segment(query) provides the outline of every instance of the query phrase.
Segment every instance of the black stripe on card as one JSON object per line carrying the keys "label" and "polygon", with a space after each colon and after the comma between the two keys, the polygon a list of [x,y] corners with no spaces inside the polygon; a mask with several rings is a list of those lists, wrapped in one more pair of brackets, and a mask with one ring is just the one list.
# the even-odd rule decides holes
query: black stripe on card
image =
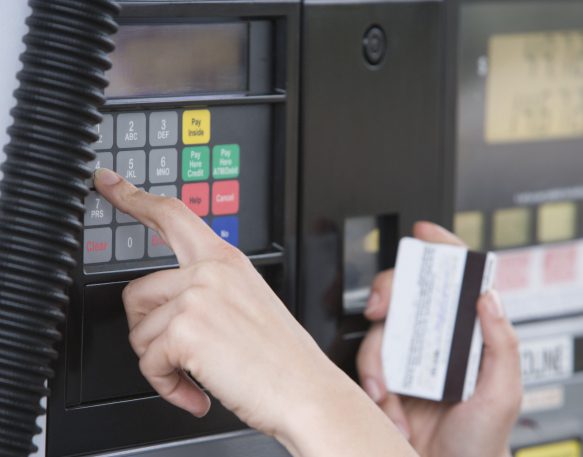
{"label": "black stripe on card", "polygon": [[462,400],[467,367],[475,322],[477,315],[476,306],[481,290],[487,254],[469,251],[467,256],[454,331],[443,396],[444,401],[456,402]]}

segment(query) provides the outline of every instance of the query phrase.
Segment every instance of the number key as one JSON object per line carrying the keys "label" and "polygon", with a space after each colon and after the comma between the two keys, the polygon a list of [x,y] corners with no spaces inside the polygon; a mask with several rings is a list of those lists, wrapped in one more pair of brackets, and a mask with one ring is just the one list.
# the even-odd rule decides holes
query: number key
{"label": "number key", "polygon": [[115,256],[117,261],[134,260],[143,258],[145,253],[145,227],[142,225],[133,225],[129,226],[117,227],[115,238]]}
{"label": "number key", "polygon": [[149,135],[150,145],[154,147],[165,146],[175,146],[178,140],[178,113],[171,111],[169,112],[155,112],[150,115],[149,130]]}
{"label": "number key", "polygon": [[103,120],[96,128],[96,132],[99,138],[92,146],[95,150],[104,150],[111,149],[113,145],[113,141],[114,137],[113,133],[113,116],[109,114],[103,116]]}
{"label": "number key", "polygon": [[141,150],[142,151],[127,151],[119,152],[117,156],[117,165],[116,170],[118,174],[130,182],[135,185],[140,185],[144,183],[146,179],[146,156],[145,151]]}
{"label": "number key", "polygon": [[111,223],[113,214],[112,207],[101,195],[96,192],[91,192],[85,199],[85,206],[86,210],[84,218],[84,222],[85,226],[90,226],[107,225]]}
{"label": "number key", "polygon": [[160,149],[150,151],[149,172],[149,176],[150,182],[155,184],[162,183],[168,183],[176,181],[178,172],[177,169],[177,158],[178,154],[176,149]]}
{"label": "number key", "polygon": [[[104,152],[100,153],[97,153],[95,160],[91,161],[88,165],[91,173],[100,168],[104,168],[113,169],[113,156],[111,152]],[[93,187],[92,177],[85,182],[89,187]]]}
{"label": "number key", "polygon": [[146,142],[146,115],[143,113],[129,113],[125,114],[120,114],[117,119],[117,146],[122,149],[135,148],[141,148],[145,146]]}

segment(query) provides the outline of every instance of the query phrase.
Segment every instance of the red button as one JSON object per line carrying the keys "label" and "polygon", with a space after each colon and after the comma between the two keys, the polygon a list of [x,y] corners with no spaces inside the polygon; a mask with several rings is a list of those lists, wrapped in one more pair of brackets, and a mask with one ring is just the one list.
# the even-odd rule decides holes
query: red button
{"label": "red button", "polygon": [[213,183],[212,202],[212,210],[214,215],[223,215],[236,214],[239,210],[239,181],[222,181]]}
{"label": "red button", "polygon": [[182,191],[182,200],[188,207],[192,211],[199,216],[203,217],[208,215],[209,211],[209,183],[196,183],[194,184],[188,184],[183,186]]}

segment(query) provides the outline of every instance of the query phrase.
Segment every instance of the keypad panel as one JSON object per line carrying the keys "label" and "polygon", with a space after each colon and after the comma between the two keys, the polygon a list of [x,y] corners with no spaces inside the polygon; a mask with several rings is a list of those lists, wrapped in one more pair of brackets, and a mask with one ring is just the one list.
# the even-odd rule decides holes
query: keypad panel
{"label": "keypad panel", "polygon": [[[96,159],[89,164],[92,169],[104,167],[111,168],[139,188],[155,194],[181,199],[189,209],[202,218],[218,235],[235,246],[241,245],[240,228],[246,225],[259,234],[250,237],[248,249],[257,249],[267,244],[268,231],[269,171],[268,142],[254,138],[257,133],[268,138],[271,119],[269,107],[233,107],[229,109],[220,108],[181,110],[154,110],[105,114],[102,124],[96,128],[100,138],[93,146],[96,151]],[[115,209],[93,189],[86,199],[83,263],[87,273],[129,270],[158,264],[165,258],[168,264],[176,263],[175,256],[158,233],[145,227],[128,214]],[[249,207],[247,221],[239,219],[244,194],[240,181],[246,165],[245,139],[249,137],[250,160],[255,160],[254,169],[247,178],[247,198],[255,207]],[[250,116],[245,114],[245,108],[261,115]],[[259,119],[255,133],[251,127],[255,118]],[[218,121],[213,116],[216,110]]]}

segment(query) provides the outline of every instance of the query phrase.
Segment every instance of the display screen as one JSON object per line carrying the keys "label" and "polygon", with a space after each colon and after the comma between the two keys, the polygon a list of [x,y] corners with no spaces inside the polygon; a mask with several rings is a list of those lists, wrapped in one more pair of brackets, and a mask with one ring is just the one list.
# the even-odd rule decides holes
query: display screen
{"label": "display screen", "polygon": [[464,2],[460,12],[460,33],[457,70],[458,90],[457,115],[456,200],[455,231],[473,250],[496,250],[498,258],[495,286],[499,291],[509,317],[516,322],[583,312],[583,129],[583,2],[553,1]]}
{"label": "display screen", "polygon": [[113,66],[108,75],[111,84],[106,90],[106,97],[111,98],[118,98],[189,95],[202,93],[233,92],[246,91],[248,84],[248,25],[244,23],[222,23],[216,24],[129,25],[122,26],[116,36],[116,49],[111,57]]}
{"label": "display screen", "polygon": [[494,35],[490,38],[488,51],[489,73],[487,85],[485,140],[490,143],[531,141],[551,139],[579,137],[583,136],[583,30]]}

